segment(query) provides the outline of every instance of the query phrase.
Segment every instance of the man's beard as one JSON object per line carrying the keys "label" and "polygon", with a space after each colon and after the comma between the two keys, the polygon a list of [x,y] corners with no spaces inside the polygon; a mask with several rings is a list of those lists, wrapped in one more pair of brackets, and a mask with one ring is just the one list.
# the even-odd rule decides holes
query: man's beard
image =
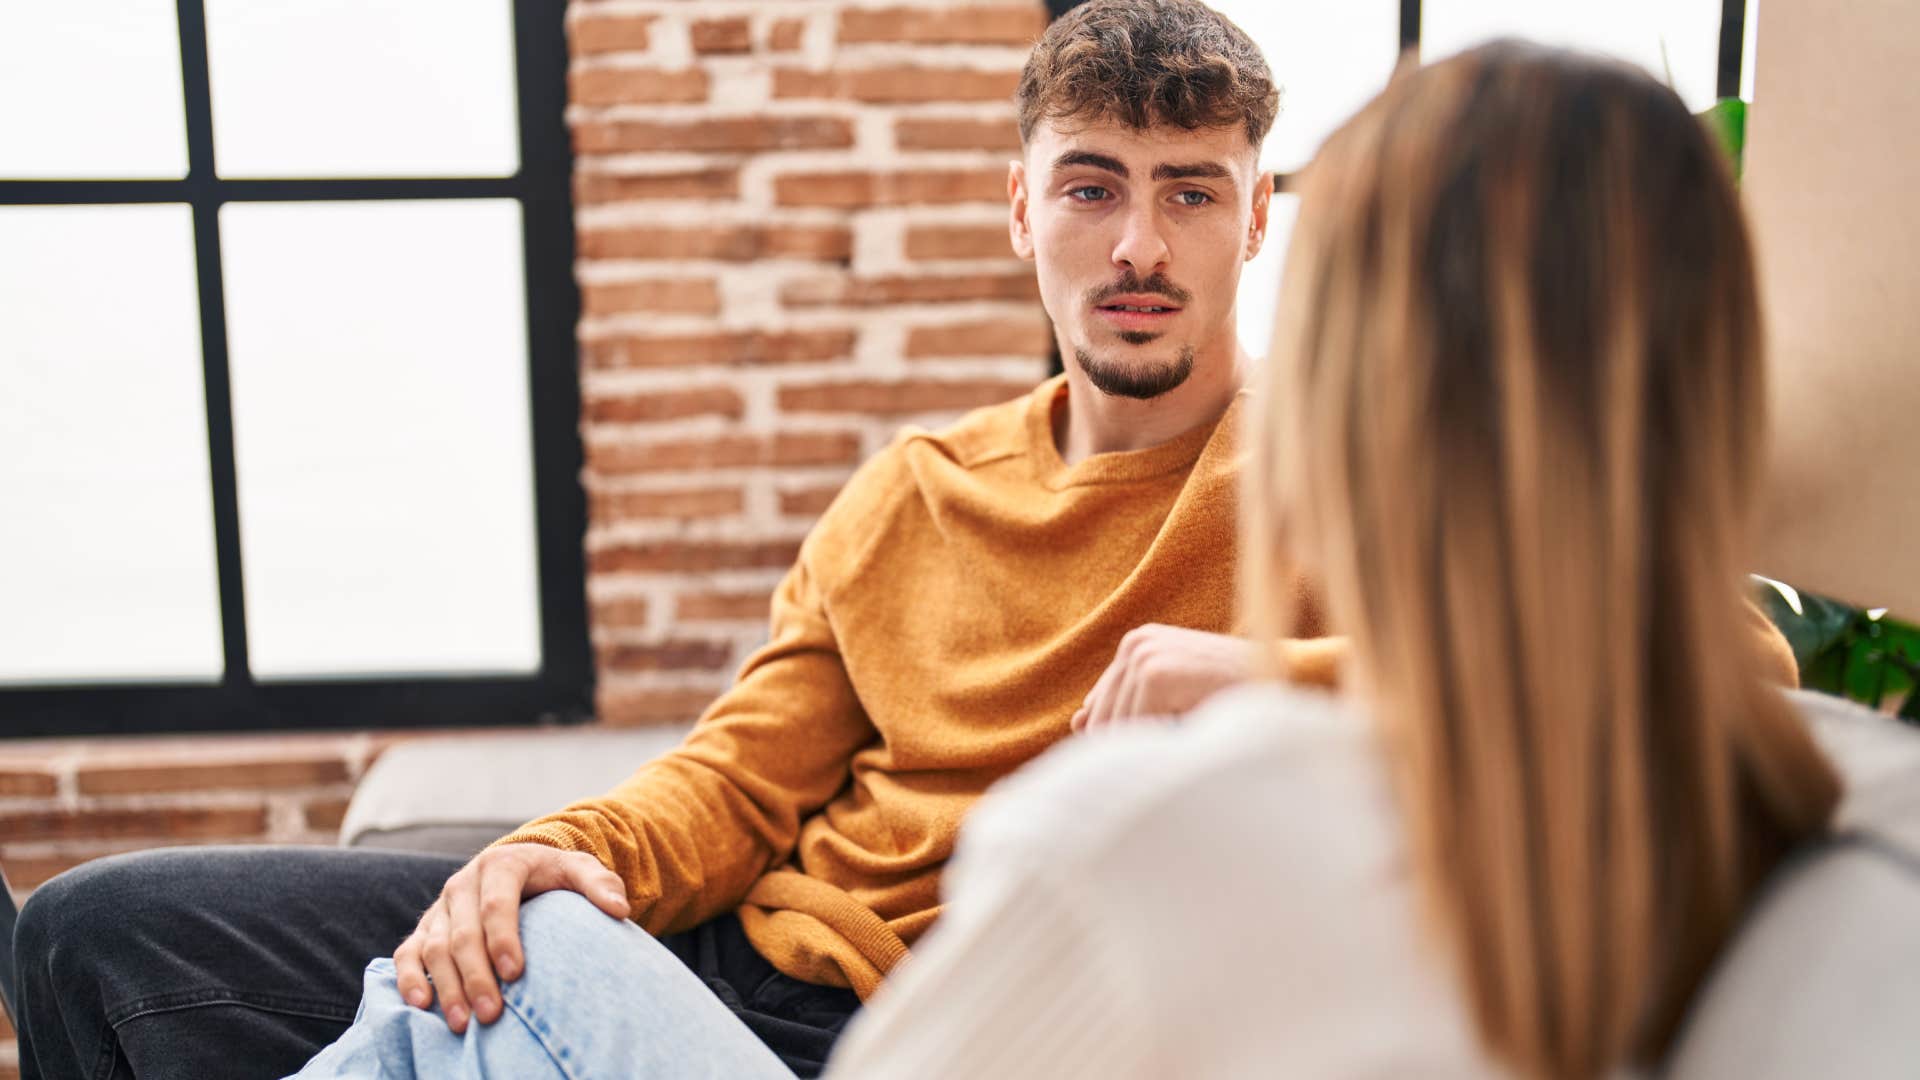
{"label": "man's beard", "polygon": [[1096,357],[1085,348],[1075,348],[1074,359],[1096,390],[1111,396],[1147,400],[1159,397],[1181,386],[1191,374],[1194,362],[1194,349],[1189,345],[1181,347],[1175,359],[1166,363],[1132,362],[1116,362]]}

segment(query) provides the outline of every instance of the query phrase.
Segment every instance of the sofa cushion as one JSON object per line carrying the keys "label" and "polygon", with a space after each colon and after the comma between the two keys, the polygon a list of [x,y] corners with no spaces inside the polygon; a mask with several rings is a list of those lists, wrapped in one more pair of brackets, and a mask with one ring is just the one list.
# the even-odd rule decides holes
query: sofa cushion
{"label": "sofa cushion", "polygon": [[425,738],[396,745],[385,752],[368,771],[353,796],[341,828],[339,842],[347,846],[427,851],[465,858],[525,822],[580,799],[602,794],[629,776],[638,766],[678,744],[688,729],[684,726],[634,729],[585,728]]}
{"label": "sofa cushion", "polygon": [[1757,1080],[1828,1076],[1856,1078],[1912,1077],[1920,1067],[1920,939],[1920,731],[1836,698],[1801,691],[1794,698],[1848,785],[1832,837],[1779,869],[1701,991],[1665,1071],[1673,1080]]}

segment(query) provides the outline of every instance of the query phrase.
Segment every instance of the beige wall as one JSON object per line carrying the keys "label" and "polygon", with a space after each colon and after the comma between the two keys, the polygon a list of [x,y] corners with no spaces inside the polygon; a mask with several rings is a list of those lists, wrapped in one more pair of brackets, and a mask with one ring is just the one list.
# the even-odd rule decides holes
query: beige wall
{"label": "beige wall", "polygon": [[1758,28],[1755,99],[1750,125],[1745,187],[1758,241],[1773,354],[1774,485],[1762,532],[1761,572],[1810,590],[1920,618],[1920,5],[1908,0],[1763,0]]}

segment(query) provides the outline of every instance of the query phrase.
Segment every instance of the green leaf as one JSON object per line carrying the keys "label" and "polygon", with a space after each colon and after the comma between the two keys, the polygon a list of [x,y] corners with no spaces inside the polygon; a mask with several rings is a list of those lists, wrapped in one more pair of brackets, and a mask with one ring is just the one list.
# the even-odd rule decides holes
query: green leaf
{"label": "green leaf", "polygon": [[1736,179],[1740,176],[1742,171],[1748,105],[1742,100],[1736,97],[1720,99],[1700,116],[1726,151],[1731,161]]}
{"label": "green leaf", "polygon": [[1802,667],[1801,676],[1803,687],[1833,694],[1843,694],[1843,681],[1847,655],[1846,650],[1833,649],[1819,653]]}
{"label": "green leaf", "polygon": [[1920,690],[1909,694],[1907,698],[1899,710],[1897,716],[1908,722],[1920,725]]}
{"label": "green leaf", "polygon": [[1763,609],[1786,638],[1803,672],[1821,655],[1840,645],[1854,626],[1858,610],[1812,594],[1800,593],[1802,611],[1796,614],[1780,594],[1771,587],[1763,587],[1761,594]]}
{"label": "green leaf", "polygon": [[1883,699],[1885,684],[1885,672],[1889,669],[1884,660],[1884,652],[1877,641],[1867,636],[1862,636],[1851,644],[1846,653],[1844,687],[1847,696],[1877,708]]}

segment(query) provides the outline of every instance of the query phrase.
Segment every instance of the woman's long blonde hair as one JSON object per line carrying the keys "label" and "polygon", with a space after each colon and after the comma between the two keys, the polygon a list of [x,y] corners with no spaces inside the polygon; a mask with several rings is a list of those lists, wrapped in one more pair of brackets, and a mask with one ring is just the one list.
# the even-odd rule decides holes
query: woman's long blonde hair
{"label": "woman's long blonde hair", "polygon": [[1249,618],[1285,619],[1274,585],[1297,557],[1324,578],[1334,622],[1353,638],[1352,683],[1377,718],[1390,752],[1426,912],[1460,979],[1484,1045],[1524,1075],[1583,1078],[1664,1053],[1689,998],[1766,870],[1831,816],[1839,783],[1783,697],[1765,684],[1743,610],[1743,560],[1763,436],[1763,356],[1749,238],[1720,152],[1673,93],[1630,67],[1504,41],[1402,76],[1330,140],[1307,172],[1248,478]]}

